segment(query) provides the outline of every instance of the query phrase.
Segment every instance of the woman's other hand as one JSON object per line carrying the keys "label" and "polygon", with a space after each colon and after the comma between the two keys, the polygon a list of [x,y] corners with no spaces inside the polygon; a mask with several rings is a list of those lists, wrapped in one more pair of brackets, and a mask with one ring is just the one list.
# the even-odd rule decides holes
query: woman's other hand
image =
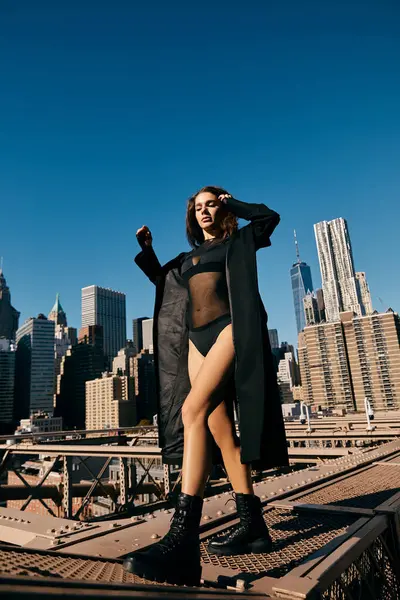
{"label": "woman's other hand", "polygon": [[151,247],[152,245],[152,235],[148,227],[144,225],[139,229],[137,230],[136,235],[137,240],[141,248],[143,249],[146,247]]}
{"label": "woman's other hand", "polygon": [[229,194],[220,194],[222,195],[218,196],[218,201],[219,199],[222,203],[226,204],[228,198],[232,198],[233,197]]}

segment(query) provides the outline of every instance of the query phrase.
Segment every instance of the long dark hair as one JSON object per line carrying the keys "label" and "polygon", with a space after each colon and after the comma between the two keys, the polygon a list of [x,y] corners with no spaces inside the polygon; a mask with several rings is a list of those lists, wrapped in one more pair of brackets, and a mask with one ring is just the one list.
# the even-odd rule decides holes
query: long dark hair
{"label": "long dark hair", "polygon": [[[216,198],[223,194],[229,194],[226,190],[222,188],[214,186],[205,186],[189,198],[187,203],[186,224],[186,233],[190,246],[194,248],[198,247],[204,240],[204,236],[203,231],[197,221],[195,211],[195,200],[200,193],[207,192],[216,196]],[[220,238],[224,239],[238,230],[238,221],[236,216],[225,207],[223,204],[220,209],[223,213],[220,220],[219,225],[222,234]]]}

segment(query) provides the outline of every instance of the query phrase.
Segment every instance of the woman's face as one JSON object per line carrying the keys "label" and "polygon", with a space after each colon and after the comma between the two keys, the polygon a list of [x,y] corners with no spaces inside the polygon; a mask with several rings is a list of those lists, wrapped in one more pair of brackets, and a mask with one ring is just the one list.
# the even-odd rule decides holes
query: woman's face
{"label": "woman's face", "polygon": [[195,200],[195,213],[198,224],[204,231],[215,231],[219,225],[221,205],[221,201],[213,194],[209,192],[203,192],[198,194]]}

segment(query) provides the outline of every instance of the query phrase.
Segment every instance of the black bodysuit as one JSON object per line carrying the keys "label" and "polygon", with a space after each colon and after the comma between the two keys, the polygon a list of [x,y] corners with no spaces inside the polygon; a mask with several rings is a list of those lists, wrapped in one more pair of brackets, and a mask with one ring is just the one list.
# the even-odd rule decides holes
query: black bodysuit
{"label": "black bodysuit", "polygon": [[187,317],[187,323],[189,330],[189,337],[202,355],[206,355],[220,333],[231,321],[231,315],[225,269],[226,254],[228,238],[224,240],[207,240],[187,255],[182,265],[181,274],[187,288],[189,296],[189,303]]}

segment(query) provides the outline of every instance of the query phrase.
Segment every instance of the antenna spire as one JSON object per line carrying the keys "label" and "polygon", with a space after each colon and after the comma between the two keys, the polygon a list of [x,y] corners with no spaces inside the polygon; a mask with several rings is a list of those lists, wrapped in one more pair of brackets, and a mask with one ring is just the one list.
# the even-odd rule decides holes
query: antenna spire
{"label": "antenna spire", "polygon": [[298,243],[297,239],[296,230],[294,230],[294,237],[296,252],[297,262],[300,263],[301,261],[300,256]]}

